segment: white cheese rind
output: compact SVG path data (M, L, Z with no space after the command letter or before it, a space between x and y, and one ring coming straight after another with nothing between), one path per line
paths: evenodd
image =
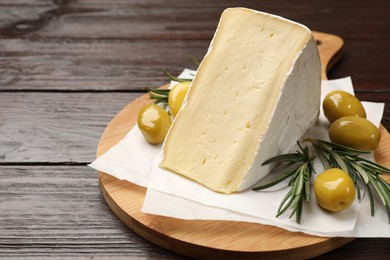
M185 105L177 116L168 134L163 146L163 159L160 166L171 170L194 180L216 191L230 193L247 189L271 171L269 166L261 166L262 162L270 157L287 151L316 120L319 112L320 92L320 62L317 48L311 33L306 27L279 17L243 8L231 8L224 11L208 52L202 62L192 83Z
M261 165L265 160L277 155L287 153L305 133L308 129L316 123L320 110L321 66L317 46L313 37L307 44L297 59L291 72L287 78L280 96L278 103L269 123L267 129L261 139L256 157L250 169L239 186L238 191L244 190L253 185L268 174L272 170L273 164Z

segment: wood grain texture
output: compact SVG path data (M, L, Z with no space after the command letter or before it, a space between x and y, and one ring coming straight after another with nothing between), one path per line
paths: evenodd
M83 40L69 41L61 39L42 39L38 40L22 39L0 39L0 55L4 57L0 62L0 90L44 90L48 89L69 90L96 90L100 91L109 90L120 90L124 91L135 90L142 90L146 87L156 87L167 83L167 78L162 72L162 68L168 68L171 73L178 74L184 67L195 68L188 55L202 58L207 50L208 42L196 40L187 42L183 41L155 41L139 40L135 41L99 40ZM167 60L164 56L171 57Z
M101 134L112 118L125 106L143 93L99 93L61 93L31 92L0 93L0 164L15 163L70 163L75 164L92 162L95 158L96 147ZM362 100L380 102L385 102L385 110L382 122L386 129L390 129L390 96L382 93L358 92L357 96Z
M0 166L0 259L18 259L22 258L31 259L77 258L110 259L148 258L155 259L178 259L183 258L168 251L160 248L137 236L122 223L112 212L100 194L95 171L85 166ZM387 240L379 239L357 239L337 250L322 255L319 259L330 259L338 256L348 259L359 257L379 257L389 255L390 251Z
M279 0L274 1L256 0L199 1L172 0L1 0L0 8L0 258L15 259L91 258L95 259L150 258L177 258L175 255L152 244L133 233L113 215L99 194L95 172L81 165L93 159L99 137L105 126L118 111L136 97L145 86L160 86L167 82L161 71L162 67L177 75L184 67L194 66L188 58L189 53L200 59L206 51L222 10L229 6L245 6L284 16L302 23L314 30L341 35L345 41L342 58L328 73L329 79L352 75L358 98L386 103L383 125L390 130L389 98L390 42L390 17L388 13L390 2L386 0L356 1L350 0L341 1ZM357 239L343 247L324 255L320 259L357 258L384 259L390 255L390 239Z
M351 76L357 91L372 91L381 92L385 95L389 95L390 89L390 77L389 73L384 73L390 65L390 60L386 57L390 52L384 48L386 46L390 46L390 39L374 40L351 40L345 39L345 44L343 49L342 58L328 73L328 78L339 78L347 76ZM374 47L376 46L382 46L380 47Z
M19 258L24 256L28 258L79 257L83 256L94 257L102 257L106 256L115 257L125 256L176 257L172 253L159 249L129 231L116 217L108 207L100 194L95 170L85 166L22 166L18 167L6 166L0 166L0 258Z
M340 36L319 32L313 31L313 36L316 40L321 62L321 70L322 80L328 80L328 76L327 74L330 69L340 60L342 53L342 49L344 45L344 41Z
M363 3L350 0L340 3L317 3L313 1L296 1L292 3L261 1L185 1L181 0L167 1L150 0L126 1L116 0L109 3L105 1L29 1L1 1L0 24L0 56L4 57L0 74L0 88L14 90L20 89L101 90L139 90L146 86L159 86L164 84L164 77L161 72L162 67L176 74L184 67L193 66L187 56L192 55L201 59L206 51L223 9L230 6L244 6L280 15L304 24L313 30L342 35L346 42L343 52L343 59L329 75L330 79L352 75L357 88L388 90L390 77L387 68L390 62L389 43L390 19L387 11L390 7L389 2L385 0ZM362 17L370 16L369 22ZM352 8L355 12L349 13Z
M90 162L94 160L97 142L101 133L114 115L128 103L141 94L135 93L18 93L0 93L0 163L31 163L36 162L65 163L69 164Z
M178 38L182 39L205 38L210 39L213 34L221 13L226 7L242 6L276 14L304 24L314 30L325 31L338 35L342 35L346 39L377 39L390 38L390 36L382 33L388 31L389 25L383 22L389 19L387 12L390 7L389 1L383 0L378 0L370 2L358 2L351 0L346 0L341 4L337 2L329 2L325 3L301 0L294 1L294 3L283 1L276 2L247 0L211 1L161 0L150 0L146 2L142 0L125 1L119 0L106 1L94 0L86 0L74 1L70 0L48 1L38 1L31 0L18 2L20 4L10 1L2 1L1 6L5 10L1 22L2 27L1 34L7 37L23 36L28 37L54 37L77 38L90 38L95 39L100 37L113 38L141 38L154 39ZM370 17L370 22L363 18ZM327 28L332 27L332 32ZM115 23L115 27L109 25Z
M189 59L190 54L201 60L207 50L210 40L174 40L170 41L138 40L133 41L109 39L83 40L45 39L0 39L0 70L0 91L11 90L52 90L92 91L119 90L124 91L141 90L145 87L157 87L166 83L167 79L160 70L165 69L176 75L185 67L194 68L194 64ZM387 69L390 62L390 54L387 49L390 44L390 40L382 40L377 43L365 40L350 41L346 40L341 59L328 74L329 79L352 76L356 90L382 91L387 94L390 90L390 76Z
M136 235L130 230L114 215L101 196L95 171L87 166L0 166L0 259L18 259L22 258L31 259L75 258L112 259L146 258L159 259L181 259L177 255L154 245ZM379 256L390 255L390 244L387 240L379 239L357 239L341 248L321 256L320 259L328 259L340 256L349 259L357 257Z

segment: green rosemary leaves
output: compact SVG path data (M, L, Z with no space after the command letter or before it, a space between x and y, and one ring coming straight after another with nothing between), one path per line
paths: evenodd
M303 201L310 201L311 177L314 171L312 163L314 156L311 156L307 147L302 147L300 143L298 142L300 150L295 153L280 155L272 158L264 162L263 165L275 162L284 162L288 166L297 165L292 169L288 169L278 178L271 183L253 188L256 191L264 189L274 185L290 177L289 185L291 188L282 201L278 209L277 216L279 216L285 212L289 207L292 211L290 218L295 214L297 223L301 223Z
M363 187L367 194L370 202L371 211L371 215L374 216L375 209L374 198L374 192L380 199L386 211L388 218L390 224L390 184L381 177L381 173L390 173L390 169L382 166L374 162L361 157L360 155L368 152L357 150L322 140L306 138L302 142L311 142L316 154L326 170L333 168L339 168L348 173L354 182L358 200L362 198L360 189ZM289 168L278 178L267 184L253 188L256 191L268 188L275 185L290 177L289 185L291 188L281 202L276 216L283 214L289 207L292 211L290 218L295 214L297 223L301 223L302 213L302 205L304 201L310 201L311 175L315 173L312 162L316 156L310 154L308 147L302 145L298 142L300 150L295 153L285 154L274 157L264 162L263 165L274 162L283 162Z
M304 139L305 142L310 142L318 155L325 169L335 168L339 168L348 173L352 179L354 181L358 199L361 200L360 183L367 193L370 203L371 211L371 215L374 216L375 208L373 193L373 190L378 195L385 209L388 216L388 221L390 224L390 184L385 181L381 176L382 173L390 173L390 169L382 166L372 161L360 157L358 156L366 152L353 149L333 143L315 139Z
M151 99L153 99L155 104L159 104L168 105L168 101L169 95L170 90L168 89L150 88L145 88L148 92L150 100Z

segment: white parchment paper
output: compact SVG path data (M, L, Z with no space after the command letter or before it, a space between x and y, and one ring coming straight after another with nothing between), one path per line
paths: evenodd
M360 204L357 200L350 208L341 212L330 214L318 207L313 192L311 201L304 206L301 224L297 224L294 217L290 219L288 212L281 216L275 217L280 202L287 192L286 182L268 190L257 192L249 190L240 193L227 195L214 192L195 182L158 167L161 157L161 146L154 146L147 143L138 129L134 127L120 142L92 163L89 166L112 175L119 179L127 180L131 182L148 188L142 211L147 213L185 219L232 220L274 225L292 231L299 231L314 235L327 236L368 237L390 237L390 226L387 222L387 216L379 201L377 201L376 213L374 218L370 216L370 208L366 196ZM322 82L322 96L335 89L341 89L353 93L351 78L346 78ZM385 105L380 103L363 102L369 120L379 127ZM319 122L304 135L328 141L328 130L329 124L321 112ZM180 76L184 78L191 77L196 71L184 70ZM273 179L279 169L275 169L273 173L269 174L262 182ZM322 172L322 164L316 160L315 166L317 172Z

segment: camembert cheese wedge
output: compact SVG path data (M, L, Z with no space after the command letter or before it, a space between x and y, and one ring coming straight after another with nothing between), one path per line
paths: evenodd
M187 177L200 183L215 191L226 193L231 193L248 189L271 171L271 165L262 166L263 162L273 156L288 152L296 142L317 120L320 106L321 67L317 46L310 30L304 26L277 16L244 8L229 8L224 11L208 51L200 65L190 88L185 104L176 117L163 145L163 157L160 166Z

